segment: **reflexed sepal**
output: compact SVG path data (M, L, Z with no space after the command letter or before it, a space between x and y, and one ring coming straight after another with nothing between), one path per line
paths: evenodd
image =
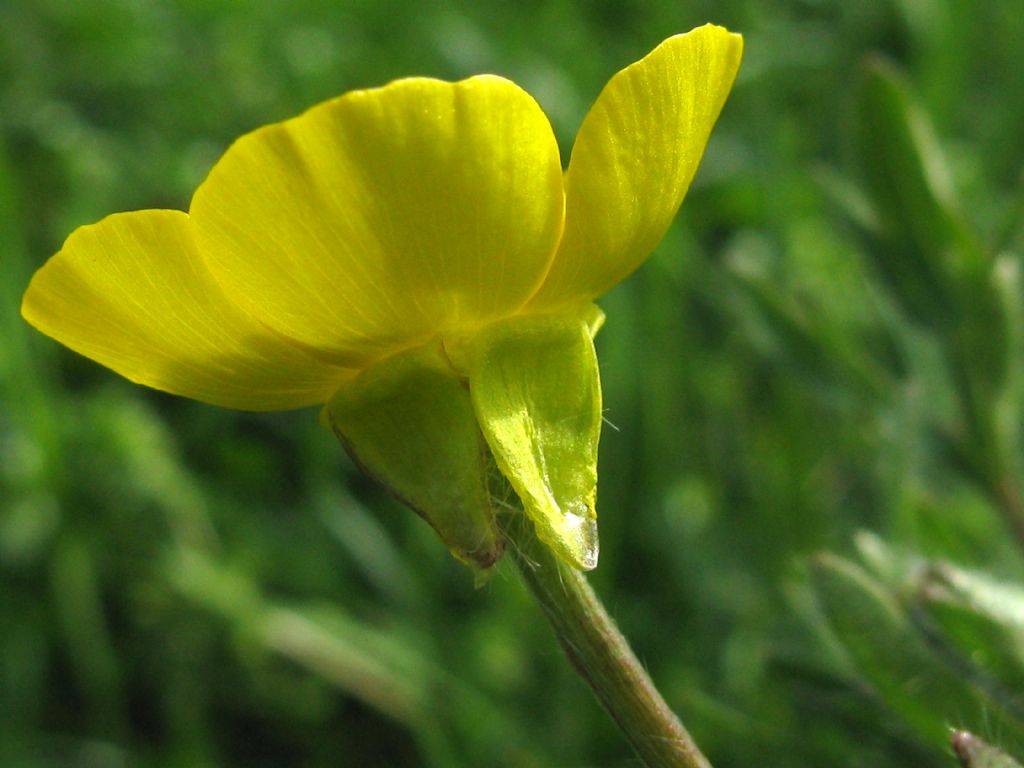
M469 375L471 396L481 428L497 464L518 495L541 540L573 566L587 570L596 567L598 556L596 513L597 453L601 421L601 395L597 361L591 337L595 317L550 316L512 319L498 323L481 334L472 355Z
M335 394L324 408L323 418L362 469L424 518L438 533L455 557L478 568L487 568L499 558L504 544L495 522L487 482L487 448L479 431L468 391L435 348L420 348L399 354L372 365Z

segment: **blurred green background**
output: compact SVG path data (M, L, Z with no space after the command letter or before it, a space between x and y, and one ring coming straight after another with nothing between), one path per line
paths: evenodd
M420 520L360 477L314 411L260 415L226 411L136 387L32 331L17 314L27 279L76 227L118 210L186 206L192 190L233 137L341 92L415 74L453 79L488 70L514 79L536 96L553 122L566 158L581 118L609 76L669 35L714 20L746 35L745 63L679 219L648 264L601 301L609 319L598 340L609 426L603 437L600 478L602 561L592 580L646 666L716 766L954 766L948 729L967 728L1020 757L1024 731L1024 571L1020 468L1024 121L1024 18L1017 0L567 2L381 2L377 0L0 0L0 738L0 766L630 766L631 751L564 661L544 620L509 567L479 590Z

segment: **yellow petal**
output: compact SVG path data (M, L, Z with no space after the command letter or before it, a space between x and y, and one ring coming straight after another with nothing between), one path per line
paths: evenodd
M240 139L227 152L195 194L191 209L198 242L218 281L235 301L268 325L329 359L349 366L452 330L469 330L521 307L543 280L560 236L563 208L560 161L550 125L533 98L510 82L494 76L479 76L455 84L421 78L398 81L379 89L353 92L317 106L300 117L259 130Z
M111 215L97 224L79 228L33 278L23 300L22 315L42 332L135 382L217 405L249 410L285 409L324 402L350 374L304 353L231 304L206 269L195 246L187 215L181 212L153 210Z
M586 117L576 139L565 180L566 196L565 232L550 274L530 306L539 307L595 298L631 273L660 241L676 213L696 171L713 126L731 88L742 56L742 38L719 27L708 25L664 41L645 58L614 75Z

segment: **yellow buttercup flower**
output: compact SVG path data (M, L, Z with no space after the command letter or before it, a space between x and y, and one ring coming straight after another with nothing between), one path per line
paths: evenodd
M324 403L324 418L359 464L425 517L459 558L484 568L500 556L502 541L495 519L492 460L522 502L541 539L578 568L596 565L596 459L602 405L592 338L604 317L591 302L634 270L661 239L683 199L739 66L743 40L719 27L706 26L672 38L612 78L583 122L564 174L550 124L532 97L508 80L488 74L453 83L418 77L339 96L287 121L258 129L234 142L195 193L188 212L152 210L115 214L72 233L61 250L36 273L24 297L22 315L40 331L138 383L219 406L270 411Z

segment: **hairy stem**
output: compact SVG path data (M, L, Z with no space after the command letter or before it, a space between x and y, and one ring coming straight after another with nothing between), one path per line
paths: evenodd
M527 586L541 605L563 649L573 665L626 736L645 765L654 768L710 768L710 764L680 721L669 708L582 573L560 562L550 550L536 539L532 526L522 512L508 515L502 522L509 540L509 550Z

